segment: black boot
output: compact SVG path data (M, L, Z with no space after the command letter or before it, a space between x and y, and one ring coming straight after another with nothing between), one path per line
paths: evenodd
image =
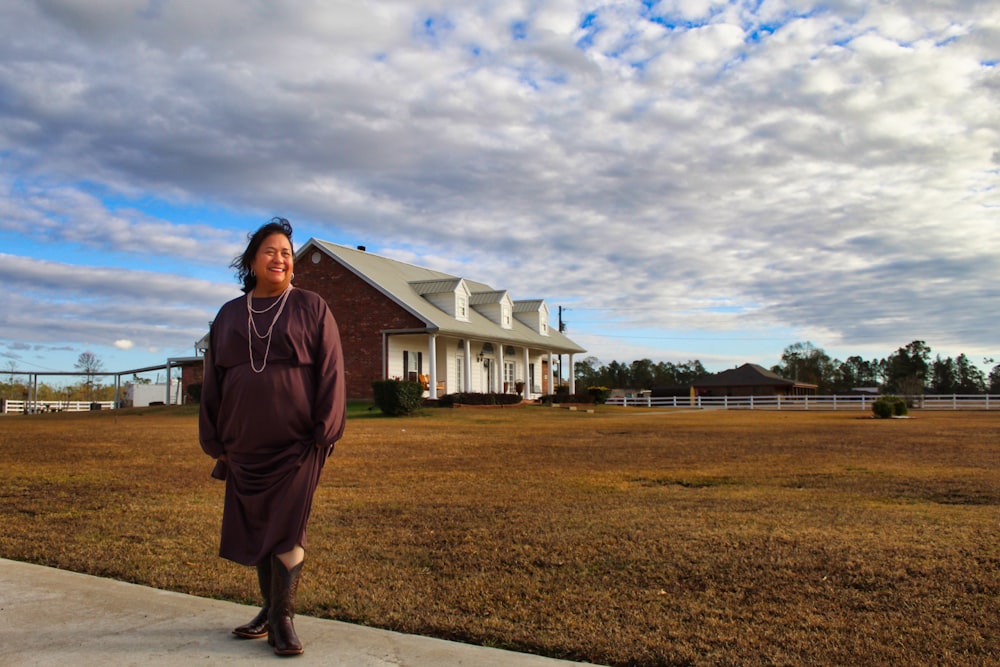
M271 565L272 569L270 607L268 617L268 642L274 649L275 654L281 656L299 655L303 653L303 647L296 634L292 620L294 616L294 604L298 581L302 566L301 562L290 570L286 569L280 559L273 555Z
M233 629L233 634L241 638L255 639L267 636L268 632L268 617L271 595L271 560L269 556L256 565L259 586L263 600L263 606L258 614L248 623Z

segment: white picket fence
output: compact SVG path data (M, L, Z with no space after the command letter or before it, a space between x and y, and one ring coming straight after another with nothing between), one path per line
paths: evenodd
M872 395L827 395L823 396L705 396L693 397L683 396L661 397L644 396L636 397L615 397L607 399L607 404L627 407L753 410L797 410L801 411L816 410L871 410L872 403L879 397ZM914 409L933 410L985 410L1000 409L1000 395L927 395L908 397L908 402Z
M5 400L2 403L2 413L7 414L41 413L56 412L81 412L90 411L93 405L99 405L101 410L114 409L114 401L100 401L96 402L82 401L39 401Z

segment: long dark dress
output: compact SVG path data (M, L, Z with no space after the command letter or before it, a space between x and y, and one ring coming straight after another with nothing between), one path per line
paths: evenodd
M345 421L345 389L343 373L343 357L337 325L325 301L315 293L292 288L283 311L275 324L262 373L253 371L247 335L253 342L253 366L259 370L264 363L267 341L248 331L248 315L245 295L223 305L211 327L202 392L199 432L202 449L213 458L225 454L228 466L219 556L251 566L272 554L285 553L298 545L305 546L305 534L313 497L325 460L342 434ZM280 305L267 312L253 315L258 332L265 334ZM254 310L266 309L276 298L253 299Z

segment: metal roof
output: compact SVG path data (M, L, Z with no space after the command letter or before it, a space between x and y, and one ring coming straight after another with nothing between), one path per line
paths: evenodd
M461 278L456 278L452 279L441 279L418 281L409 283L416 293L421 295L428 294L441 294L454 292L463 282Z
M490 291L475 292L470 295L470 305L476 305L497 304L501 303L508 294L506 290L488 290Z
M528 299L524 300L518 300L513 302L513 310L515 313L530 312L538 312L544 303L544 300L540 299Z

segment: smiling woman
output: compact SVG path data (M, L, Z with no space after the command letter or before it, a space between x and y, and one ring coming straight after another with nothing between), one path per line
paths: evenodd
M223 305L212 325L206 358L199 431L202 449L218 461L212 475L226 481L220 556L235 562L256 567L264 607L254 619L232 631L241 638L266 637L278 655L295 655L304 652L292 623L295 592L304 557L305 537L313 496L325 462L343 431L346 410L342 353L337 325L325 301L317 294L292 287L292 228L286 219L275 218L250 235L247 249L232 262L246 294Z

